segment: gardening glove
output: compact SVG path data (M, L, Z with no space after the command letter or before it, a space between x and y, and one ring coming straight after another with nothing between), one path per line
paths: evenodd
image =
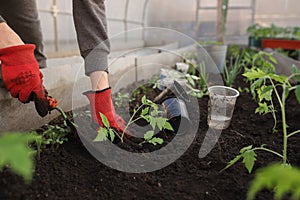
M43 84L42 80L43 76L39 69L39 66L35 58L34 53L35 45L31 44L26 44L24 45L13 46L1 49L0 50L0 56L2 72L2 78L5 85L7 89L10 93L12 97L17 98L23 103L27 103L31 100L35 102L36 109L39 115L42 117L46 116L49 111L49 107L47 97L47 93Z
M115 113L115 111L112 100L111 95L111 89L110 87L108 88L103 90L97 91L87 91L82 94L86 95L90 103L90 108L92 116L94 123L99 124L101 128L102 127L104 126L102 121L101 118L100 113L101 113L106 116L109 122L110 126L111 127L115 129L120 133L118 134L122 133L126 126L126 124L122 117ZM124 134L124 136L128 138L128 134Z

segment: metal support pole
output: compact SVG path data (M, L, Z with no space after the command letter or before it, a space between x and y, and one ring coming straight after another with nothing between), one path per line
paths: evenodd
M142 40L145 40L145 32L144 29L145 31L145 27L146 21L145 23L146 17L146 13L149 0L145 0L144 6L143 9L142 24L143 31Z
M57 19L58 10L57 7L57 1L55 0L53 0L53 4L51 8L51 14L53 15L53 19L54 33L54 40L55 52L58 52L59 51L58 38L58 34Z
M256 7L256 0L252 0L252 11L251 20L251 24L254 24L255 22Z
M127 23L128 17L128 12L129 4L130 0L126 0L125 8L124 17L123 23L124 23L125 40L127 43L128 37L127 33L128 29L128 25Z

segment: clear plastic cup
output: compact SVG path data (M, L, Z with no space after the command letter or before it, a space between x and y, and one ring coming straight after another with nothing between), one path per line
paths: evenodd
M213 129L225 129L229 127L235 106L236 100L239 95L239 92L235 89L230 87L222 86L212 86L208 88L209 95L208 112L208 126Z

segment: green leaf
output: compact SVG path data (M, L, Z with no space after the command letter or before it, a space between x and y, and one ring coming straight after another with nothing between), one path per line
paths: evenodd
M0 169L5 166L8 165L13 172L22 176L26 182L29 182L32 178L33 173L34 169L34 161L33 156L35 155L35 151L34 151L28 147L28 143L37 140L41 136L31 133L32 134L18 133L4 133L0 137Z
M235 157L235 158L228 162L228 163L225 168L220 171L222 171L226 169L227 169L233 165L242 158L243 154L247 151L252 149L252 145L248 146L247 146L243 148L240 150L240 154Z
M295 90L295 94L298 102L300 103L300 85L297 85Z
M258 103L259 107L256 108L255 113L264 114L268 113L269 112L269 108L267 104L265 103L267 102L262 102L264 103Z
M271 59L269 60L275 64L277 64L278 63L276 59L270 54L266 54L268 58L269 59Z
M256 97L256 92L257 88L260 88L264 83L264 79L265 81L264 77L262 78L260 78L256 80L251 84L250 88L251 94L252 92L253 97Z
M286 76L282 75L280 76L276 74L271 73L270 75L269 73L270 78L280 83L284 83L287 78Z
M267 75L266 73L261 70L257 68L258 69L252 69L248 72L247 72L242 75L246 77L250 80L257 79L263 77Z
M153 118L154 117L158 116L158 111L159 110L155 109L151 111L150 114Z
M270 101L272 100L272 96L273 88L272 86L262 86L262 87L258 89L257 93L258 93L259 100L260 102L264 100L265 99L266 101Z
M146 96L144 95L141 100L142 104L146 104L147 102Z
M226 169L227 169L233 165L238 161L239 161L242 156L243 155L237 155L235 158L228 162L225 168L220 171L222 171Z
M191 86L195 87L196 84L193 78L189 75L187 76L186 77L186 78L188 82Z
M150 140L153 136L154 135L154 131L152 129L151 131L147 131L145 135L144 134L144 138L146 141Z
M106 140L108 135L108 130L105 128L100 128L100 130L99 130L97 135L96 138L92 141L97 142L101 142Z
M282 199L286 195L291 195L292 199L300 199L300 169L288 166L286 165L274 164L267 167L259 169L255 175L254 179L251 183L247 196L247 200L255 199L257 193L264 189L273 190L275 199Z
M157 119L156 117L156 123L160 131L161 130L162 130L167 120L167 119L162 117L158 117Z
M173 127L172 126L169 122L166 121L163 128L169 130L174 131Z
M148 141L150 143L154 145L161 144L163 143L163 139L155 137L154 137Z
M149 107L147 107L143 109L141 115L143 115L143 116L147 114L148 114L149 110Z
M109 133L111 141L112 143L114 141L115 135L114 130L110 128L109 131Z
M107 128L111 127L110 126L110 124L107 118L104 114L100 113L101 118L103 125Z
M241 155L242 154L247 151L252 149L252 145L248 145L250 146L243 147L240 151Z
M150 117L152 116L147 115L145 116L140 116L148 122L150 122Z
M255 150L250 149L252 150L245 150L247 151L243 152L242 157L243 155L243 162L245 165L249 173L251 173L252 169L253 169L254 163L256 159L257 154L253 151Z
M156 118L151 116L149 116L149 122L153 130L155 129L156 125Z

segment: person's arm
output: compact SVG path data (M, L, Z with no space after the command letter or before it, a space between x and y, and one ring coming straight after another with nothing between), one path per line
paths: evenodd
M45 88L43 85L43 76L39 69L39 66L35 57L34 54L35 45L31 44L24 44L20 37L10 28L6 22L0 22L0 50L1 72L2 79L4 83L6 88L10 93L12 97L17 98L23 103L26 103L30 101L34 101L38 114L42 117L46 116L49 110L47 95Z
M77 39L79 46L81 55L85 61L85 73L90 77L92 85L92 90L101 90L109 87L108 74L107 75L108 67L108 55L110 51L110 44L107 33L107 26L105 9L104 0L87 0L83 1L79 0L73 0L73 12L75 27L77 35Z
M109 85L108 68L108 55L110 52L110 42L108 38L105 8L104 0L73 0L73 13L76 32L81 55L84 59L85 63L85 74L89 76L91 81L92 86L91 90L84 93L90 101L90 109L92 113L93 121L101 127L104 127L99 113L104 114L107 118L111 127L115 128L120 133L122 133L125 127L125 122L115 111L111 96L112 89Z
M24 43L18 35L8 26L6 22L1 22L0 25L0 49L12 46L23 45ZM1 19L3 19L2 17Z

